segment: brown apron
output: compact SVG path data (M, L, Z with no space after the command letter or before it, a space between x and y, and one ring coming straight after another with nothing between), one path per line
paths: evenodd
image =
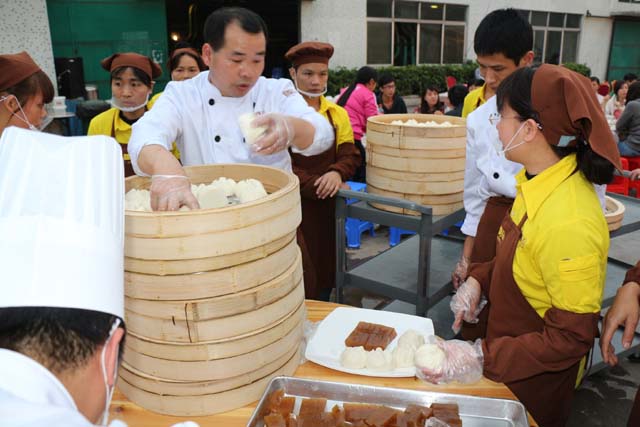
M470 259L470 264L486 262L492 260L496 254L496 242L498 231L503 220L508 213L515 199L507 197L499 196L489 198L484 211L479 222ZM474 324L463 322L461 333L464 339L474 341L478 338L484 338L486 334L487 321L489 309L489 303L482 312L478 315L479 322Z
M531 306L522 294L513 276L513 261L515 252L522 235L521 229L527 218L526 214L518 226L513 222L510 215L506 215L502 223L505 234L503 239L497 243L495 264L491 278L491 285L488 298L492 303L489 312L486 345L491 347L491 339L507 336L514 337L529 333L542 332L544 328L544 321ZM568 419L580 362L577 362L567 369L553 372L547 372L521 380L512 382L506 384L527 409L541 427L563 427ZM517 365L503 367L510 370L519 369Z

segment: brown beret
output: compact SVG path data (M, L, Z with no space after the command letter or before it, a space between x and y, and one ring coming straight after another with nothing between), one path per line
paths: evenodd
M294 67L308 63L319 63L328 64L329 60L332 56L334 51L334 47L331 44L319 42L303 42L290 48L285 55L285 58L292 63Z
M575 145L577 139L581 139L590 145L593 151L610 161L616 168L621 169L620 155L611 130L591 86L590 79L564 67L550 64L543 64L535 72L532 82L532 101L533 107L539 114L543 134L550 144L562 146Z
M120 67L133 67L139 69L149 76L150 79L155 79L161 75L162 71L161 67L150 58L136 53L116 53L102 60L101 63L102 68L107 71L111 72Z
M24 51L16 54L10 54L0 55L0 90L5 90L12 87L21 82L35 73L42 70L32 59L27 52Z

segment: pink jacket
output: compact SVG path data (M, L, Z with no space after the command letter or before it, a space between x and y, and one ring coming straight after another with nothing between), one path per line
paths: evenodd
M375 94L362 84L358 83L355 88L344 107L347 110L352 127L355 140L361 140L366 131L366 123L368 118L379 114L375 96ZM340 92L340 97L346 89L347 88L343 88ZM337 102L339 98L335 100Z

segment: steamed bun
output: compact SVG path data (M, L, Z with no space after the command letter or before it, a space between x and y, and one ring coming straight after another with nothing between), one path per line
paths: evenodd
M238 119L239 126L247 144L254 144L257 139L266 131L266 127L254 127L252 124L253 120L257 117L254 113L248 113L241 115Z
M400 336L398 340L398 347L405 348L410 350L414 352L421 346L425 343L424 336L414 330L410 329Z
M210 185L201 189L198 193L197 199L198 199L201 209L205 209L218 208L224 207L228 205L228 200L224 190L220 188L214 187Z
M150 200L150 191L148 190L132 189L125 194L125 209L135 211L151 211Z
M236 184L235 191L236 197L239 199L240 203L244 203L259 199L268 195L261 182L255 179L249 179L240 181Z
M361 369L365 368L367 360L367 353L362 346L357 347L347 347L342 353L340 359L341 365L346 368L353 369Z
M366 368L370 370L377 371L389 371L393 369L392 356L389 351L384 351L380 348L376 348L375 350L367 352Z
M392 353L392 360L394 368L409 368L414 367L414 350L410 348L397 346Z
M221 177L211 182L210 187L223 190L226 196L233 196L235 193L237 183L233 179L224 177Z
M437 372L441 371L444 365L445 357L446 356L443 350L435 344L423 344L415 353L414 361L416 367L420 369L426 369L433 372Z

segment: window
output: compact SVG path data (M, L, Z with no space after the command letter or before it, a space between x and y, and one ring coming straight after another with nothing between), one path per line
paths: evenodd
M580 29L581 15L551 12L531 11L522 10L522 13L527 17L533 28L534 42L534 62L539 63L551 63L556 64L568 62L574 62L577 60L578 40Z
M467 5L455 5L417 0L367 0L367 63L378 65L401 65L463 63L465 48Z

